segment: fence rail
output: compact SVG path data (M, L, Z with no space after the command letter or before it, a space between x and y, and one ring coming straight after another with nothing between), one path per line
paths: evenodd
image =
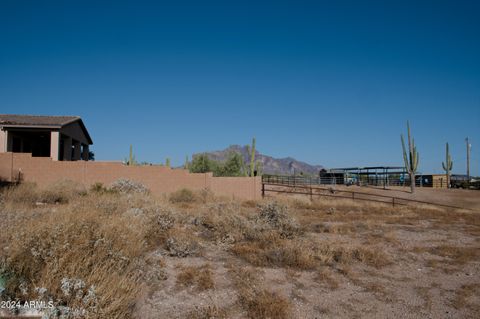
M430 205L447 208L460 209L470 209L461 207L430 202L385 195L347 190L343 190L331 187L322 186L323 184L319 182L319 178L315 178L295 176L267 175L262 175L262 198L266 195L267 192L277 193L296 194L308 195L312 200L314 196L321 196L357 200L382 203L394 206L418 204Z
M382 187L395 186L410 186L410 178L407 176L403 177L405 178L382 175L359 176L351 175L347 175L337 176L339 177L326 176L316 177L296 176L274 175L264 175L267 180L276 181L291 185L300 185L304 184L309 185L339 185L376 186ZM436 179L416 177L415 185L419 187L447 188L447 180L446 176L443 178L434 178Z

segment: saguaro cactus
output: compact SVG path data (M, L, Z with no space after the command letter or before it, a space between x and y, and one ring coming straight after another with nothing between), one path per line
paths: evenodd
M165 162L165 166L168 167L170 167L170 158L167 157Z
M130 165L134 165L136 164L135 157L133 153L133 146L131 145L130 144L129 157L127 164Z
M445 171L446 171L447 181L447 187L450 187L450 176L453 165L453 160L452 162L451 157L449 151L449 145L450 144L446 143L446 158L445 162L442 162L442 166Z
M409 123L407 120L408 142L408 154L406 148L404 138L402 133L401 138L403 153L404 162L406 169L410 176L411 192L414 193L415 189L415 174L418 168L419 156L415 145L414 140L411 136Z
M257 176L261 176L263 173L263 163L259 160L257 160L256 165Z
M252 142L251 150L250 163L250 176L253 177L254 177L255 165L255 157L256 145L256 141L255 137L253 137Z
M188 155L186 155L185 160L184 169L188 170L189 168L189 160Z

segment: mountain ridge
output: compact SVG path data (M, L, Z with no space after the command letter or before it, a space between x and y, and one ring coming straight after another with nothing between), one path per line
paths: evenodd
M312 165L302 161L297 160L290 156L283 158L275 158L271 156L263 154L256 150L255 155L255 162L260 161L262 165L262 173L267 174L289 175L294 174L318 175L319 171L324 168L322 165ZM205 154L212 160L220 162L225 162L228 158L228 157L232 152L236 152L240 154L247 166L250 162L250 157L249 146L231 145L222 150L210 151L193 154L193 158L201 154Z

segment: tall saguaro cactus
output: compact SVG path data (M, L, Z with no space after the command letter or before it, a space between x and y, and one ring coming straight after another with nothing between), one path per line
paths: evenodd
M184 167L184 169L188 170L189 168L189 160L188 155L186 155Z
M255 172L254 174L255 168L255 159L256 145L256 141L255 137L253 137L252 142L251 150L250 163L250 176L253 177L255 176Z
M136 164L135 157L133 153L133 147L134 146L130 145L129 156L128 163L126 164L130 165L134 165Z
M450 144L446 143L446 157L445 162L442 162L442 166L445 171L446 171L447 181L447 187L450 187L450 177L451 171L453 167L453 162L451 159L451 157L449 151L449 145Z
M170 160L171 159L167 157L165 162L165 166L168 167L172 166L171 165Z
M415 189L415 175L418 167L419 157L414 141L414 140L411 136L409 123L407 120L408 142L408 153L406 148L403 134L401 134L401 138L403 153L404 162L406 169L410 176L411 192L414 193Z

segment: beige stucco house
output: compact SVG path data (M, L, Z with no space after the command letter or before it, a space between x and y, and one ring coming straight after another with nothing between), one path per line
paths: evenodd
M50 157L55 161L65 161L88 160L89 156L89 145L93 144L92 140L81 118L77 116L46 116L24 115L0 114L0 153L8 152L25 153L31 153L33 157Z

